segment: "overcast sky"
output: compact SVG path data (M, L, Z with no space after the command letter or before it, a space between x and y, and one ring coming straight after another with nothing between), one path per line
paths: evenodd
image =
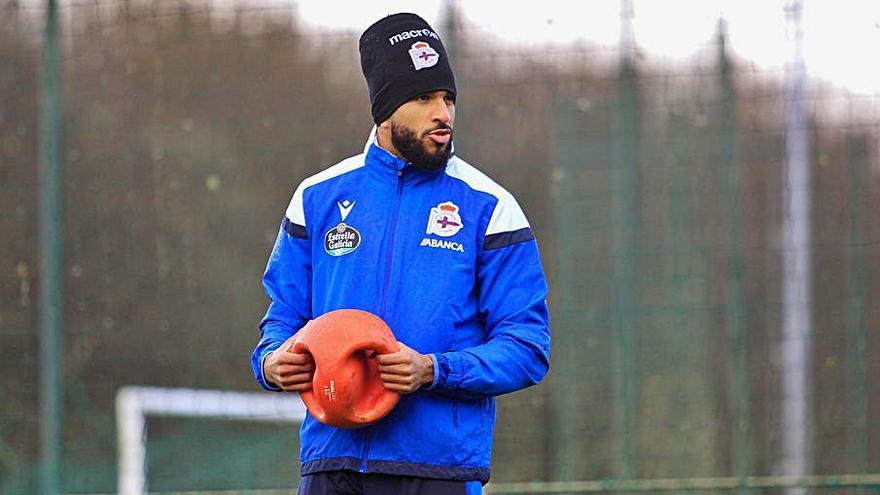
M741 56L753 61L760 67L781 69L792 53L785 9L787 0L633 0L635 14L633 26L637 42L643 51L665 56L686 58L713 40L719 16L723 14L727 21L732 48ZM803 0L804 51L809 74L849 88L856 92L880 95L880 0ZM609 46L617 44L620 34L620 0L542 0L535 2L512 2L508 0L456 0L457 4L467 26L489 32L502 39L516 43L567 43L578 39ZM325 0L273 0L295 3L303 21L316 27L349 30L359 32L385 14L402 11L415 12L433 24L440 22L447 0L383 0L379 2L336 2Z

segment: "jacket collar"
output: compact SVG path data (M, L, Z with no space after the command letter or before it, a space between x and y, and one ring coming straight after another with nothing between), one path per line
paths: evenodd
M396 179L404 171L408 178L416 180L428 178L436 175L437 171L429 171L417 169L413 167L406 161L397 157L390 152L379 145L377 136L378 130L375 124L370 133L364 148L365 159L365 163L368 168L382 176ZM452 153L450 159L454 156L454 145L452 145Z
M364 149L367 166L377 168L379 172L383 172L395 176L399 175L399 172L405 169L408 164L405 160L398 158L389 151L381 147L378 142L377 133L377 126L374 125L371 131Z

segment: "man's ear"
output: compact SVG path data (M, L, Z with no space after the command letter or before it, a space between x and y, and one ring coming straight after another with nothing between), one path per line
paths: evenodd
M384 121L378 125L378 128L385 130L389 130L391 127L391 119L389 118Z

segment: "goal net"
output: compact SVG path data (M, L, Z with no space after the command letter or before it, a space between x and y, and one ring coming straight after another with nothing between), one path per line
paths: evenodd
M306 410L298 395L199 389L126 386L120 389L116 397L116 414L118 441L118 494L123 495L145 495L148 489L147 468L147 416L166 417L216 419L230 421L255 422L298 423L304 418ZM211 448L204 444L202 448Z

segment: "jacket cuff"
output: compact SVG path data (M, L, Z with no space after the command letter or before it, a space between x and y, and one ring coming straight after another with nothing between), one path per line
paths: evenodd
M267 390L272 391L280 392L282 389L268 381L263 374L263 365L266 358L271 352L280 347L281 343L268 346L264 349L259 359L259 367L256 371L256 377L258 382L261 387Z
M439 354L432 354L430 355L432 359L434 367L434 379L429 389L444 388L448 381L450 374L450 362L449 357L445 354L441 353Z
M431 384L425 388L429 390L433 389L437 386L440 374L439 369L438 360L436 354L430 354L429 357L431 358L433 366L433 380Z

